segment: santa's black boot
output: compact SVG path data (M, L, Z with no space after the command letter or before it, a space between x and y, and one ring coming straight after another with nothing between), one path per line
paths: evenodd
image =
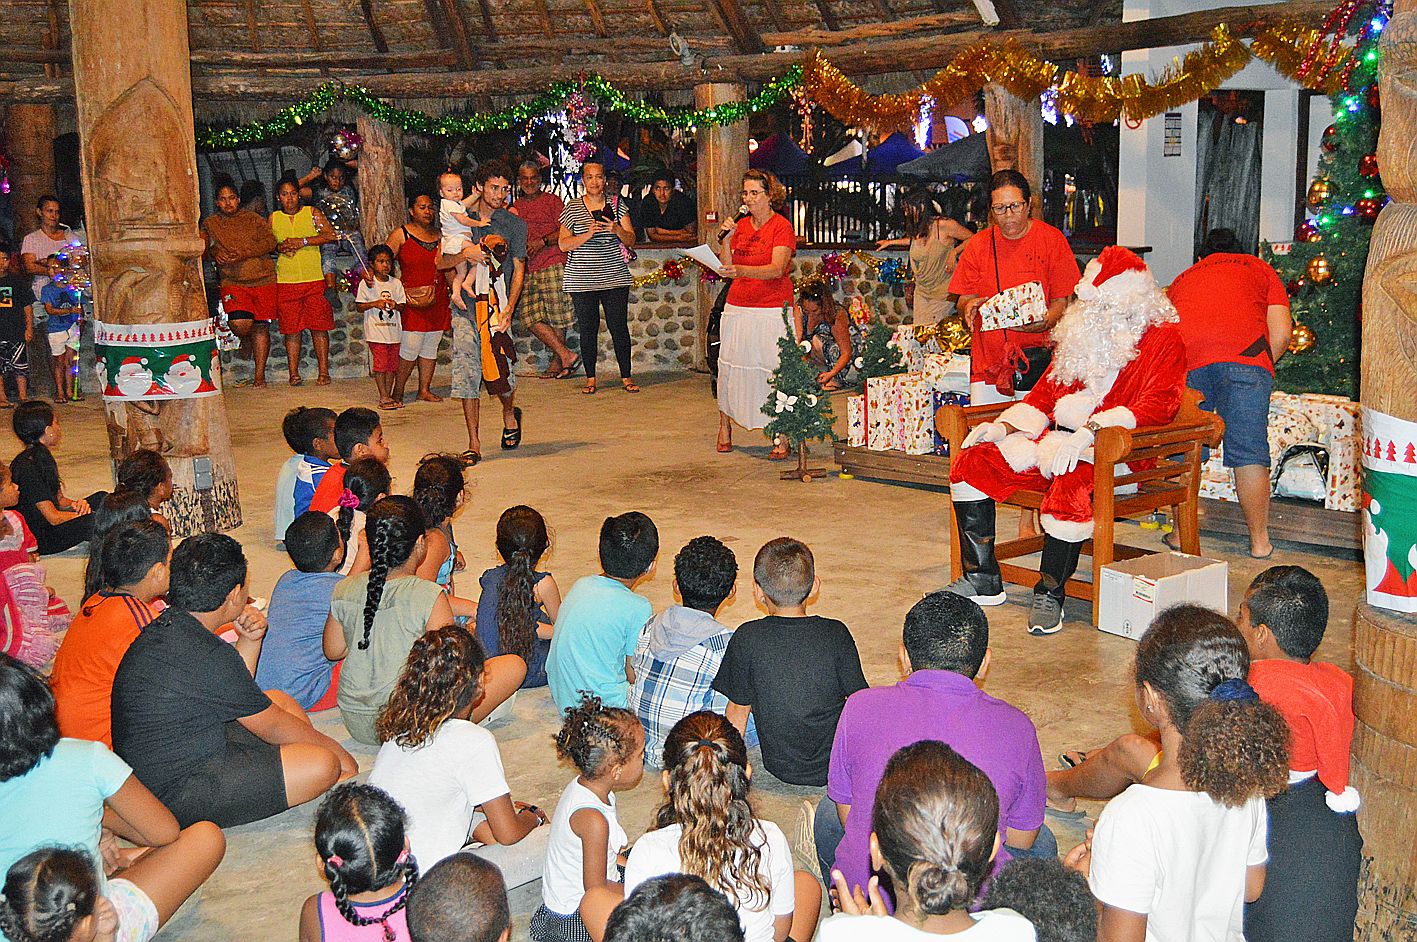
M946 587L945 591L970 598L981 606L993 606L1002 604L1007 600L995 554L995 502L991 499L970 501L955 501L952 506L960 541L963 576Z
M1034 589L1028 629L1030 634L1041 636L1058 632L1062 627L1066 583L1076 570L1083 542L1067 542L1045 534L1040 566L1040 578Z

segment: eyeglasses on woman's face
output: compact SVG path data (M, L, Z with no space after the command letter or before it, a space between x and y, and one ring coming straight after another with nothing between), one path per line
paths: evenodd
M995 204L991 206L992 212L997 215L1004 216L1015 214L1025 209L1029 205L1025 202L1013 202L1005 204Z

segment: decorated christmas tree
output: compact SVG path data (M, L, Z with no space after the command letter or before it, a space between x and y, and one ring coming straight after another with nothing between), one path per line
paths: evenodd
M1381 113L1377 75L1380 52L1378 41L1390 11L1385 3L1366 0L1341 6L1324 26L1335 36L1357 35L1356 45L1343 63L1323 52L1323 42L1312 52L1309 72L1299 72L1311 86L1329 88L1334 110L1333 124L1324 131L1318 170L1307 191L1309 216L1299 228L1289 255L1264 254L1283 278L1290 296L1295 329L1288 353L1277 365L1277 385L1286 391L1331 393L1357 399L1361 287L1373 222L1387 199L1379 176L1376 148Z
M832 436L833 414L829 397L823 393L817 380L817 371L804 356L811 344L796 341L794 325L788 307L783 307L784 334L779 339L779 364L771 379L772 390L761 411L770 418L764 433L773 438L784 436L798 455L797 471L783 473L783 478L798 477L805 481L823 472L806 468L806 442L814 440L829 440Z
M863 380L875 377L897 374L906 371L905 361L900 350L890 342L893 335L892 329L883 321L877 318L868 330L862 352L855 364Z

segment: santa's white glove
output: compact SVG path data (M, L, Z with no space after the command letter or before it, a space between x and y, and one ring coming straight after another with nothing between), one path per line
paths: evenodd
M1002 422L986 422L978 425L964 438L961 448L967 448L982 442L1000 442L1008 435L1008 428Z
M1094 434L1088 429L1084 428L1071 433L1063 444L1057 450L1051 466L1051 473L1053 477L1059 477L1074 470L1078 464L1083 452L1093 444Z

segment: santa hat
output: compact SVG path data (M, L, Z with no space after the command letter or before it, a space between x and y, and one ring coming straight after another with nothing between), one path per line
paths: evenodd
M148 360L135 356L128 356L121 361L121 366L126 367L136 367L145 366Z
M1142 259L1129 249L1114 245L1104 249L1100 255L1088 263L1075 293L1080 300L1089 301L1103 296L1120 300L1150 293L1155 290L1155 281Z

